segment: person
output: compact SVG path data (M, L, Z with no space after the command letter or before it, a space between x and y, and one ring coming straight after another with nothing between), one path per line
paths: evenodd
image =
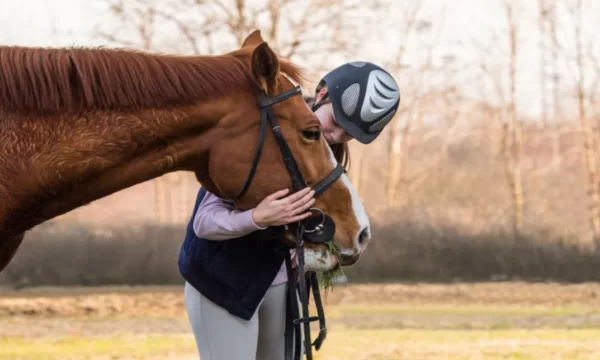
M283 359L284 353L287 277L283 251L290 251L294 262L294 250L279 246L281 240L276 233L268 233L273 227L302 220L310 214L308 210L314 201L314 192L309 187L291 195L288 189L283 189L266 197L255 208L241 212L230 203L200 188L193 213L188 225L186 237L182 245L178 262L180 272L185 280L184 297L186 309L201 360ZM304 98L321 122L323 135L340 163L348 165L348 142L354 139L365 145L375 140L393 117L400 103L399 87L391 75L377 65L367 62L350 62L331 71L320 80L313 97Z

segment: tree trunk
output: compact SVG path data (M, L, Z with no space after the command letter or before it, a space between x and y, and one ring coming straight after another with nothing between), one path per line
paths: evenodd
M388 206L394 206L396 195L396 188L400 175L400 162L401 148L400 139L398 139L398 125L396 120L390 126L389 155L387 190L387 202Z
M539 0L539 19L540 41L540 69L542 113L542 127L545 128L547 127L548 112L547 109L547 95L546 72L546 37L546 28L547 8L545 0Z
M190 197L190 174L184 172L180 172L181 182L179 202L179 208L178 206L179 214L178 221L181 223L187 223L192 214L190 212L191 209L189 205L192 200Z
M351 175L351 180L358 194L362 199L363 195L363 188L362 184L363 184L364 163L365 151L361 150L362 151L355 151L351 159L351 167L352 167L351 171L352 177Z
M165 182L164 177L161 177L154 179L155 195L155 203L157 219L158 223L162 224L166 223L166 195Z
M510 89L509 112L508 117L504 123L503 130L503 150L505 165L505 171L509 188L511 193L511 200L513 211L513 231L515 235L519 234L522 228L524 220L524 194L522 182L522 175L520 163L522 148L522 130L518 115L516 103L516 72L518 48L517 45L517 28L514 10L511 4L507 2L505 5L509 26L510 59L509 70L509 81Z
M409 134L412 121L411 120L413 115L412 113L408 115L406 124L400 131L396 125L392 126L392 132L393 136L390 141L390 154L388 178L388 189L387 193L388 203L389 206L394 206L398 204L397 195L398 186L402 177L402 163L403 157L407 150L409 142Z
M581 0L577 0L575 14L575 27L576 61L578 73L577 86L577 99L580 121L584 137L584 151L590 185L591 209L591 225L593 236L594 244L600 244L600 180L598 176L596 150L596 146L593 131L586 113L585 99L586 93L584 88L583 69L583 51L581 42L582 8Z

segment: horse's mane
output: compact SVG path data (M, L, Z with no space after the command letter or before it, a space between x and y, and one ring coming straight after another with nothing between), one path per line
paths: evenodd
M134 50L95 48L74 48L56 49L0 46L0 109L11 110L25 110L37 112L75 111L96 109L133 110L150 107L159 108L188 104L200 100L229 93L234 88L246 89L250 84L249 72L245 64L234 56L199 56L189 57L146 53ZM291 63L281 60L281 70L295 81L302 83L302 70Z

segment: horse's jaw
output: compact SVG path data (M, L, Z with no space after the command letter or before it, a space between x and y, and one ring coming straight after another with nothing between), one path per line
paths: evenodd
M323 249L304 248L305 271L326 272L332 270L338 266L338 262L337 257L329 251L324 246Z
M334 269L339 266L339 263L336 255L331 252L327 246L320 244L309 243L305 241L303 246L304 258L304 267L305 271L326 272ZM287 229L283 235L283 240L291 249L295 249L297 240L296 237L291 229ZM296 253L296 259L298 258Z

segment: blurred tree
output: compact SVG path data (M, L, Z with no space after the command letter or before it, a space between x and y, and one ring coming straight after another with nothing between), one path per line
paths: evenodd
M591 200L591 219L590 219L593 235L593 239L596 246L600 245L600 175L598 171L598 164L596 136L590 122L590 115L588 109L588 102L591 96L588 92L586 88L584 73L586 68L586 63L594 56L587 57L582 31L584 23L583 16L584 8L582 0L575 0L567 5L571 16L574 22L575 64L576 62L576 94L579 119L583 132L585 153L590 189L589 193Z

